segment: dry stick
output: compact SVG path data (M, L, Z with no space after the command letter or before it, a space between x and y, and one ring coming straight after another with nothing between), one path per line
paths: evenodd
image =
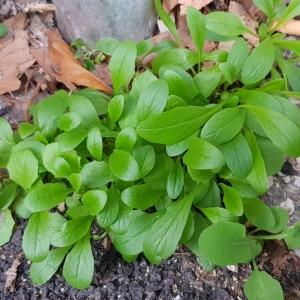
M292 20L287 22L279 28L278 27L277 31L290 35L300 36L300 21L298 20ZM279 21L274 21L273 24L272 28L274 28L277 26L278 22Z

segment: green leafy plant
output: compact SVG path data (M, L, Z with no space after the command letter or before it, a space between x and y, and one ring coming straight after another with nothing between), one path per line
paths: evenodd
M205 15L190 7L187 12L187 22L197 50L191 51L180 47L181 42L175 26L161 7L160 1L155 2L161 18L174 34L176 42L163 42L155 46L148 42L116 42L106 39L100 46L112 56L109 63L115 93L112 98L97 91L86 89L71 93L59 91L31 108L33 123L21 123L17 132L13 132L6 120L0 119L0 167L7 168L10 178L5 181L0 197L0 241L2 245L9 240L14 225L12 214L28 219L23 238L24 253L32 262L30 272L32 281L41 284L49 280L63 263L63 275L69 284L80 289L90 285L93 275L93 259L91 241L100 239L107 235L126 261L134 261L142 252L151 263L157 264L174 253L178 244L184 244L203 262L220 266L252 262L255 269L245 286L245 293L249 299L283 298L280 284L266 273L257 269L255 258L261 251L264 240L283 239L290 249L300 247L300 223L288 228L288 213L280 207L269 207L258 197L267 191L267 178L281 169L285 155L300 156L300 110L288 100L290 95L299 97L296 78L299 70L294 64L298 57L300 42L287 40L272 27L274 18L281 24L300 13L300 1L291 1L287 8L278 9L278 1L265 1L255 1L258 7L267 14L268 22L259 27L260 44L250 51L241 34L250 32L238 18L226 12L215 12ZM204 40L235 40L229 53L222 51L207 53L203 50ZM150 69L143 69L140 63L142 57L149 53L156 54ZM293 50L292 58L285 59L282 53L285 48ZM98 224L98 234L90 232L92 224ZM65 206L65 211L59 214L57 206ZM204 67L209 60L211 68Z

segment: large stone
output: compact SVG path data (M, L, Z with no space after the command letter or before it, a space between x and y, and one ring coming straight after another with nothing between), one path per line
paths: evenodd
M106 37L112 37L121 40L127 40L129 39L138 40L150 37L152 35L156 22L156 15L153 0L62 0L53 0L52 2L56 5L57 9L56 14L57 24L64 38L70 42L75 39L80 38L91 44L100 39Z

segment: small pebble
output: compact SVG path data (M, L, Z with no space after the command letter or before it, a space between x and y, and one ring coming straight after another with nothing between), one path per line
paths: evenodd
M294 201L292 199L288 198L287 199L287 200L280 203L280 207L281 207L287 210L290 216L291 215L295 212L295 210Z
M233 272L237 273L236 272L238 271L238 267L235 265L229 265L225 267L230 271Z
M294 251L296 255L300 258L300 247L299 249L295 249Z
M300 188L300 177L298 176L293 176L293 185L298 188Z
M282 178L283 182L287 184L291 182L291 180L290 176L283 176Z

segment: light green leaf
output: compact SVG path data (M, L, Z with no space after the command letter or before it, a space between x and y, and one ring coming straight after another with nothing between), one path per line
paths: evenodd
M167 212L154 223L151 227L147 233L144 243L143 251L145 255L151 262L156 264L160 262L170 256L175 250L183 232L190 210L194 196L192 195L188 195L182 199L177 201L168 207Z
M186 13L187 15L187 24L192 37L194 43L198 51L199 55L199 63L200 61L201 54L204 44L205 40L206 28L206 21L204 15L203 15L196 9L191 6L189 6Z
M87 209L90 215L95 216L101 211L102 211L106 204L107 200L107 195L105 191L99 190L90 190L83 194L83 195L81 200L83 204Z
M284 239L289 249L296 249L300 248L300 223L298 222L293 226L287 229L286 233L285 231L285 235Z
M24 139L27 137L28 137L34 133L37 128L36 127L36 126L30 123L24 122L23 122L19 124L18 128L18 132L21 138Z
M215 112L219 110L219 106L210 107L188 106L186 107L177 107L171 110L162 113L156 116L151 117L144 121L139 124L137 128L137 132L142 138L146 140L154 143L158 143L168 145L175 144L185 139L190 136L198 130Z
M50 226L50 216L48 212L40 212L32 214L30 218L26 227L23 235L22 246L25 254L27 258L34 262L39 262L45 259L48 253L50 245L49 224Z
M251 112L255 117L266 134L276 147L280 149L283 152L296 157L300 155L300 129L289 119L285 115L260 107L249 105L244 105L243 107Z
M225 164L225 160L223 154L214 146L208 142L199 138L194 138L189 140L189 149L186 153L183 158L184 163L189 167L194 169L203 170L208 170L220 168Z
M115 50L120 44L121 43L117 40L113 38L103 38L96 43L95 48L100 51L107 55L109 55L111 56Z
M231 172L236 176L240 178L244 178L248 176L251 171L253 167L253 158L251 150L246 140L243 135L240 133L227 143L223 144L221 148L225 158L225 160Z
M135 144L137 140L137 135L135 129L128 127L129 128L125 128L118 133L115 144L116 144L116 148L119 149L127 151L131 151Z
M282 72L285 76L287 79L289 84L293 91L299 92L300 90L300 84L298 79L300 75L300 68L291 62L285 59L281 59L279 60L278 61L278 65L279 65Z
M87 148L89 152L95 159L100 160L101 160L102 156L103 146L102 137L100 129L96 127L95 127L91 129L90 130L87 136Z
M8 184L2 189L0 196L0 210L4 210L6 209L12 204L16 197L17 191L17 185L13 182L12 182Z
M63 247L70 246L75 243L79 241L82 238L89 232L93 218L94 217L86 216L86 217L82 217L73 219L69 221L65 222L56 228L57 229L52 232L51 240L51 244L56 247Z
M110 188L107 193L107 202L104 208L97 216L97 222L102 228L106 228L113 224L115 221L118 215L119 209L119 200L121 200L119 191L113 188Z
M60 117L58 124L58 126L61 130L65 131L69 131L78 127L81 122L81 117L75 112L68 112L70 113L66 113Z
M151 207L157 202L158 202L163 193L161 190L157 190L152 187L151 185L147 184L141 184L139 185L135 185L126 189L122 192L121 197L122 200L126 205L135 209L143 210L147 209Z
M275 221L275 225L272 229L268 229L269 232L273 233L277 233L281 232L288 227L289 217L287 210L283 208L279 207L272 207L270 208L273 214Z
M218 222L203 230L199 239L199 250L201 255L213 263L222 266L240 263L247 263L261 252L261 245L256 241L252 239L248 239L246 235L246 227L240 224L229 222Z
M79 289L83 289L89 287L92 281L94 269L94 260L91 247L90 240L90 235L88 235L78 242L76 244L66 257L63 268L63 275L67 282L73 287Z
M221 184L224 194L223 199L226 209L231 213L236 216L241 216L243 213L243 203L241 198L238 192L233 188L225 185L226 184Z
M213 223L215 223L223 221L234 222L238 222L238 218L232 214L227 210L223 208L219 207L210 207L208 208L201 208L202 213Z
M255 226L260 229L264 229L266 230L274 228L275 224L275 219L271 209L261 200L257 198L243 198L244 213L249 221Z
M272 0L254 0L255 5L262 11L270 18L273 17L274 12L273 11L274 1Z
M237 80L237 72L235 66L227 61L227 62L220 63L219 66L220 71L221 71L224 78L229 84L231 84L235 81Z
M263 300L268 299L279 300L283 300L284 298L283 292L279 282L273 278L267 273L263 271L254 270L248 279L244 287L244 291L248 299L249 300Z
M173 169L171 171L168 176L166 188L168 196L172 199L174 199L178 198L183 189L184 185L184 171L179 161L177 161L174 165Z
M110 101L108 105L108 114L113 121L114 122L115 122L121 117L124 106L124 96L122 95L115 95Z
M109 164L111 171L113 175L125 181L133 181L137 179L139 177L140 173L139 166L137 162L132 156L131 154L123 150L121 150L115 149L113 153L111 155L109 159Z
M242 70L244 65L247 58L249 54L248 46L247 42L243 39L242 38L238 38L233 45L228 55L227 62L228 62L234 66L237 73L238 75Z
M206 26L208 30L216 34L224 36L237 36L241 34L249 31L248 29L237 16L227 12L212 12L205 16L206 20Z
M63 151L68 151L72 150L78 146L84 139L86 139L88 132L86 129L82 128L76 128L70 131L66 132L65 132L59 135L58 135L56 140L58 144L60 149Z
M221 144L227 142L233 138L233 137L239 133L243 125L245 118L245 111L241 110L238 108L227 108L212 116L204 126L201 132L201 138L206 140L211 143L217 144Z
M141 93L137 104L136 111L137 118L139 122L144 120L151 116L157 115L163 111L167 102L168 94L169 93L168 86L166 82L162 80L155 80L148 85Z
M140 178L146 176L153 168L155 164L156 157L155 156L155 152L153 147L149 145L147 145L142 147L138 147L134 149L132 154L134 158L137 162L139 166L140 172Z
M4 209L6 210L0 210L0 246L1 246L5 244L10 240L12 233L13 228L15 223L13 217L12 219L11 211L8 209Z
M298 0L291 0L289 3L288 7L285 10L283 14L279 20L276 26L277 27L280 25L284 24L287 21L294 18L295 17L299 15L300 15L300 1Z
M65 201L66 198L70 191L65 185L64 183L47 183L38 185L31 190L24 200L27 207L33 212L45 211L55 207L60 203Z
M241 73L241 79L244 84L253 84L265 78L272 68L275 56L274 47L272 41L268 38L267 38L257 46L246 60Z
M120 92L122 87L123 88L127 89L129 83L133 76L135 72L135 62L137 51L135 43L131 41L127 41L120 44L113 53L109 63L109 69L111 73L114 89L116 94Z
M30 150L25 150L23 151L19 151L12 154L9 160L7 167L11 179L13 180L19 185L25 189L29 189L38 177L38 161Z
M69 249L68 247L64 248L59 248L49 251L46 258L40 262L35 262L31 264L30 269L30 277L33 283L38 284L43 284L50 280L51 278L55 273L58 269Z
M86 186L94 189L103 187L106 184L112 180L111 172L109 166L106 162L100 162L94 161L84 165L80 173L82 182L82 184Z

